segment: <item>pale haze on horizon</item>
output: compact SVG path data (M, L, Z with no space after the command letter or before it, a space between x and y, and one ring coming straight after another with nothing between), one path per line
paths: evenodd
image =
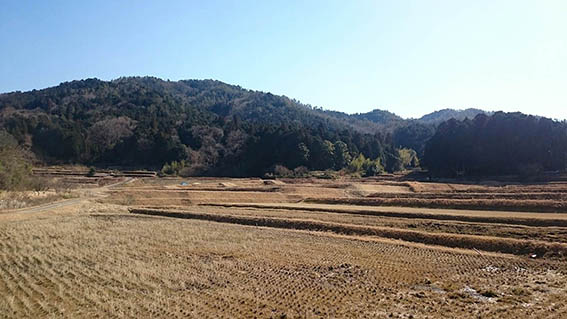
M247 88L281 94L315 106L351 113L366 112L376 108L388 110L404 117L415 117L444 108L462 109L472 107L488 110L518 111L564 120L567 116L567 1L294 1L92 1L53 1L45 2L4 0L0 13L0 92L23 91L54 86L61 82L95 77L105 80L126 76L154 76L166 79L215 79Z

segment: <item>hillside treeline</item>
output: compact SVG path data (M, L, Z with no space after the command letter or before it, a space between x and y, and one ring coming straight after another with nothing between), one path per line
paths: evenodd
M567 167L567 123L554 121L547 118L530 116L519 113L508 113L498 112L490 116L480 114L471 120L467 119L463 121L450 120L443 123L438 127L435 134L428 142L425 151L424 164L433 174L447 176L474 176L503 175L514 174L524 176L536 175L544 171L565 171Z
M544 118L501 112L490 115L476 109L457 111L449 109L439 111L414 120L405 120L390 112L378 110L353 115L316 108L286 97L250 90L213 80L166 81L150 77L130 77L109 81L93 79L67 82L52 88L0 95L0 130L11 147L0 146L6 154L12 154L14 146L34 156L36 163L54 164L75 163L96 166L116 166L161 169L172 173L188 175L259 176L269 173L291 174L308 170L345 169L365 175L374 175L384 171L393 172L406 167L416 167L420 162L436 176L473 176L515 174L536 174L542 171L564 171L567 164L567 150L566 124Z
M140 78L123 78L109 82L93 79L63 83L56 87L36 91L11 93L0 95L1 127L16 139L18 143L34 153L37 161L44 163L78 163L103 166L114 165L160 168L166 163L183 162L185 173L236 176L259 176L271 171L276 164L291 169L302 167L311 170L340 169L348 166L354 157L379 163L380 169L368 171L396 171L403 165L400 151L393 147L391 134L381 134L376 123L362 119L350 119L342 113L323 111L284 97L244 89L213 80L193 80L173 82L144 77Z

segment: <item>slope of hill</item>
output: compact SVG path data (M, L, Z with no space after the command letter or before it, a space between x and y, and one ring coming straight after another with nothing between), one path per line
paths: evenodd
M366 120L385 126L390 126L398 124L405 121L404 119L397 115L388 111L376 109L366 113L358 113L351 116L355 119Z
M517 174L527 178L537 177L544 171L554 172L565 171L567 167L567 123L555 121L547 118L527 115L518 112L512 113L497 112L491 115L479 114L473 119L466 119L461 121L451 120L442 123L427 144L425 151L424 162L433 174L448 176L478 176L512 174Z
M282 164L291 168L304 165L312 169L340 168L344 166L344 159L361 153L371 159L379 158L384 163L392 163L394 170L396 153L382 135L378 134L379 126L370 121L355 119L343 113L315 109L286 97L250 90L213 80L191 80L172 82L150 77L128 77L110 81L94 79L67 82L55 87L27 92L15 92L0 95L0 124L23 145L31 149L41 162L66 162L92 164L107 163L128 165L159 166L167 162L185 160L190 163L195 172L219 173L233 175L260 175L275 164Z
M413 148L421 158L429 147L425 163L436 172L446 173L447 169L482 174L496 168L501 172L515 162L512 173L535 167L547 170L564 169L566 132L564 125L547 119L519 114L508 115L492 114L477 109L455 110L447 109L431 113L419 119L406 120L390 112L379 110L351 115L312 107L286 97L247 89L213 80L186 80L173 82L151 77L127 77L109 81L91 79L68 82L47 89L0 94L0 133L7 133L21 145L33 152L38 163L80 163L90 165L117 165L160 168L166 163L177 162L170 170L184 170L184 174L216 174L234 176L258 176L274 170L278 164L293 169L301 166L316 170L347 168L352 158L357 158L357 169L366 174L375 174L383 169L394 171L403 167L399 148ZM505 129L506 125L531 127L521 140L515 137L515 129ZM498 135L508 138L505 146L497 146ZM472 160L479 156L483 157L481 165ZM468 149L466 145L476 145L475 149ZM468 151L473 153L461 159Z

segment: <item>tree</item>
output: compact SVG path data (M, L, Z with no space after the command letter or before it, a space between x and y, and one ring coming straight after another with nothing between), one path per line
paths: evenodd
M309 161L310 157L310 151L306 144L302 142L297 145L296 158L296 160L293 166L294 167L298 167L306 165Z
M480 176L513 174L523 176L527 174L533 175L543 171L558 171L565 170L566 164L563 159L567 145L567 124L551 120L517 113L497 112L490 116L480 114L473 119L460 121L452 120L442 123L438 128L435 134L427 144L424 160L424 164L433 175L448 176Z
M399 150L399 156L402 162L402 164L403 168L407 169L408 168L414 168L419 167L419 160L416 151L412 149L404 148Z
M407 148L415 150L418 156L419 157L423 157L426 143L435 133L436 128L434 124L425 124L417 122L412 122L407 125L402 126L394 130L393 137L393 141L395 146L401 148Z
M352 159L352 158L349 152L347 144L341 141L336 141L333 145L333 150L334 150L333 154L334 156L334 165L335 169L339 170L345 167L349 164Z
M213 80L192 80L172 82L150 77L129 77L110 81L91 79L63 83L59 86L37 91L0 94L0 126L16 138L19 144L33 151L37 159L46 164L75 163L93 166L115 165L144 167L157 170L168 163L185 161L184 173L233 176L261 176L276 165L282 165L291 169L303 166L311 170L341 169L348 165L352 155L361 153L367 158L385 161L391 138L382 125L359 116L313 108L282 96L248 90ZM384 112L376 111L369 114L374 120L404 121Z
M7 190L15 190L23 188L30 182L31 172L31 166L29 162L26 158L22 149L18 145L15 139L9 134L3 131L0 131L0 189Z
M384 168L381 164L379 159L372 160L367 158L361 153L351 161L347 167L347 171L351 173L356 173L362 176L375 176L380 174L384 172Z
M108 152L112 151L118 144L123 142L133 135L136 126L136 122L125 116L114 118L110 118L96 122L88 130L86 141L90 148L91 156L95 159L103 159L105 155L109 156Z
M399 171L403 169L403 163L401 158L400 157L399 150L392 147L391 147L384 153L385 160L384 164L385 163L384 167L387 172L393 173Z
M310 163L311 168L318 170L323 170L330 169L334 167L334 145L330 141L326 140L316 137L313 142L310 148L311 152Z

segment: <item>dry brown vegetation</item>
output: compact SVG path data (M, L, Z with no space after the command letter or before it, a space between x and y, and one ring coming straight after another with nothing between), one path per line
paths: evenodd
M46 191L0 191L0 212L10 210L19 209L27 207L40 205L66 199L78 197L77 193L66 190L48 190Z
M76 205L44 211L0 213L0 317L65 317L270 318L486 318L540 317L559 318L567 317L567 214L534 212L437 209L417 207L361 206L328 203L381 199L462 200L466 199L491 201L510 200L518 201L545 200L564 204L567 184L495 186L444 184L371 180L294 180L268 184L258 179L159 179L151 178L94 192ZM308 198L320 200L328 204L305 203Z
M497 237L436 233L431 233L412 230L398 229L390 227L370 227L357 225L334 223L303 219L277 218L271 218L252 216L241 216L219 213L213 214L193 212L142 208L134 208L129 211L134 214L139 214L180 218L205 220L235 224L272 227L277 228L332 232L340 234L370 236L398 239L414 242L451 247L465 248L516 254L536 254L540 256L555 257L561 258L567 256L567 244L555 243L549 243L540 241L496 238Z
M307 202L331 204L361 205L376 206L395 206L410 207L433 208L462 209L467 209L510 211L545 212L567 212L567 201L563 200L524 200L492 199L463 199L431 198L427 199L421 198L413 198L344 198L322 199L307 199Z

